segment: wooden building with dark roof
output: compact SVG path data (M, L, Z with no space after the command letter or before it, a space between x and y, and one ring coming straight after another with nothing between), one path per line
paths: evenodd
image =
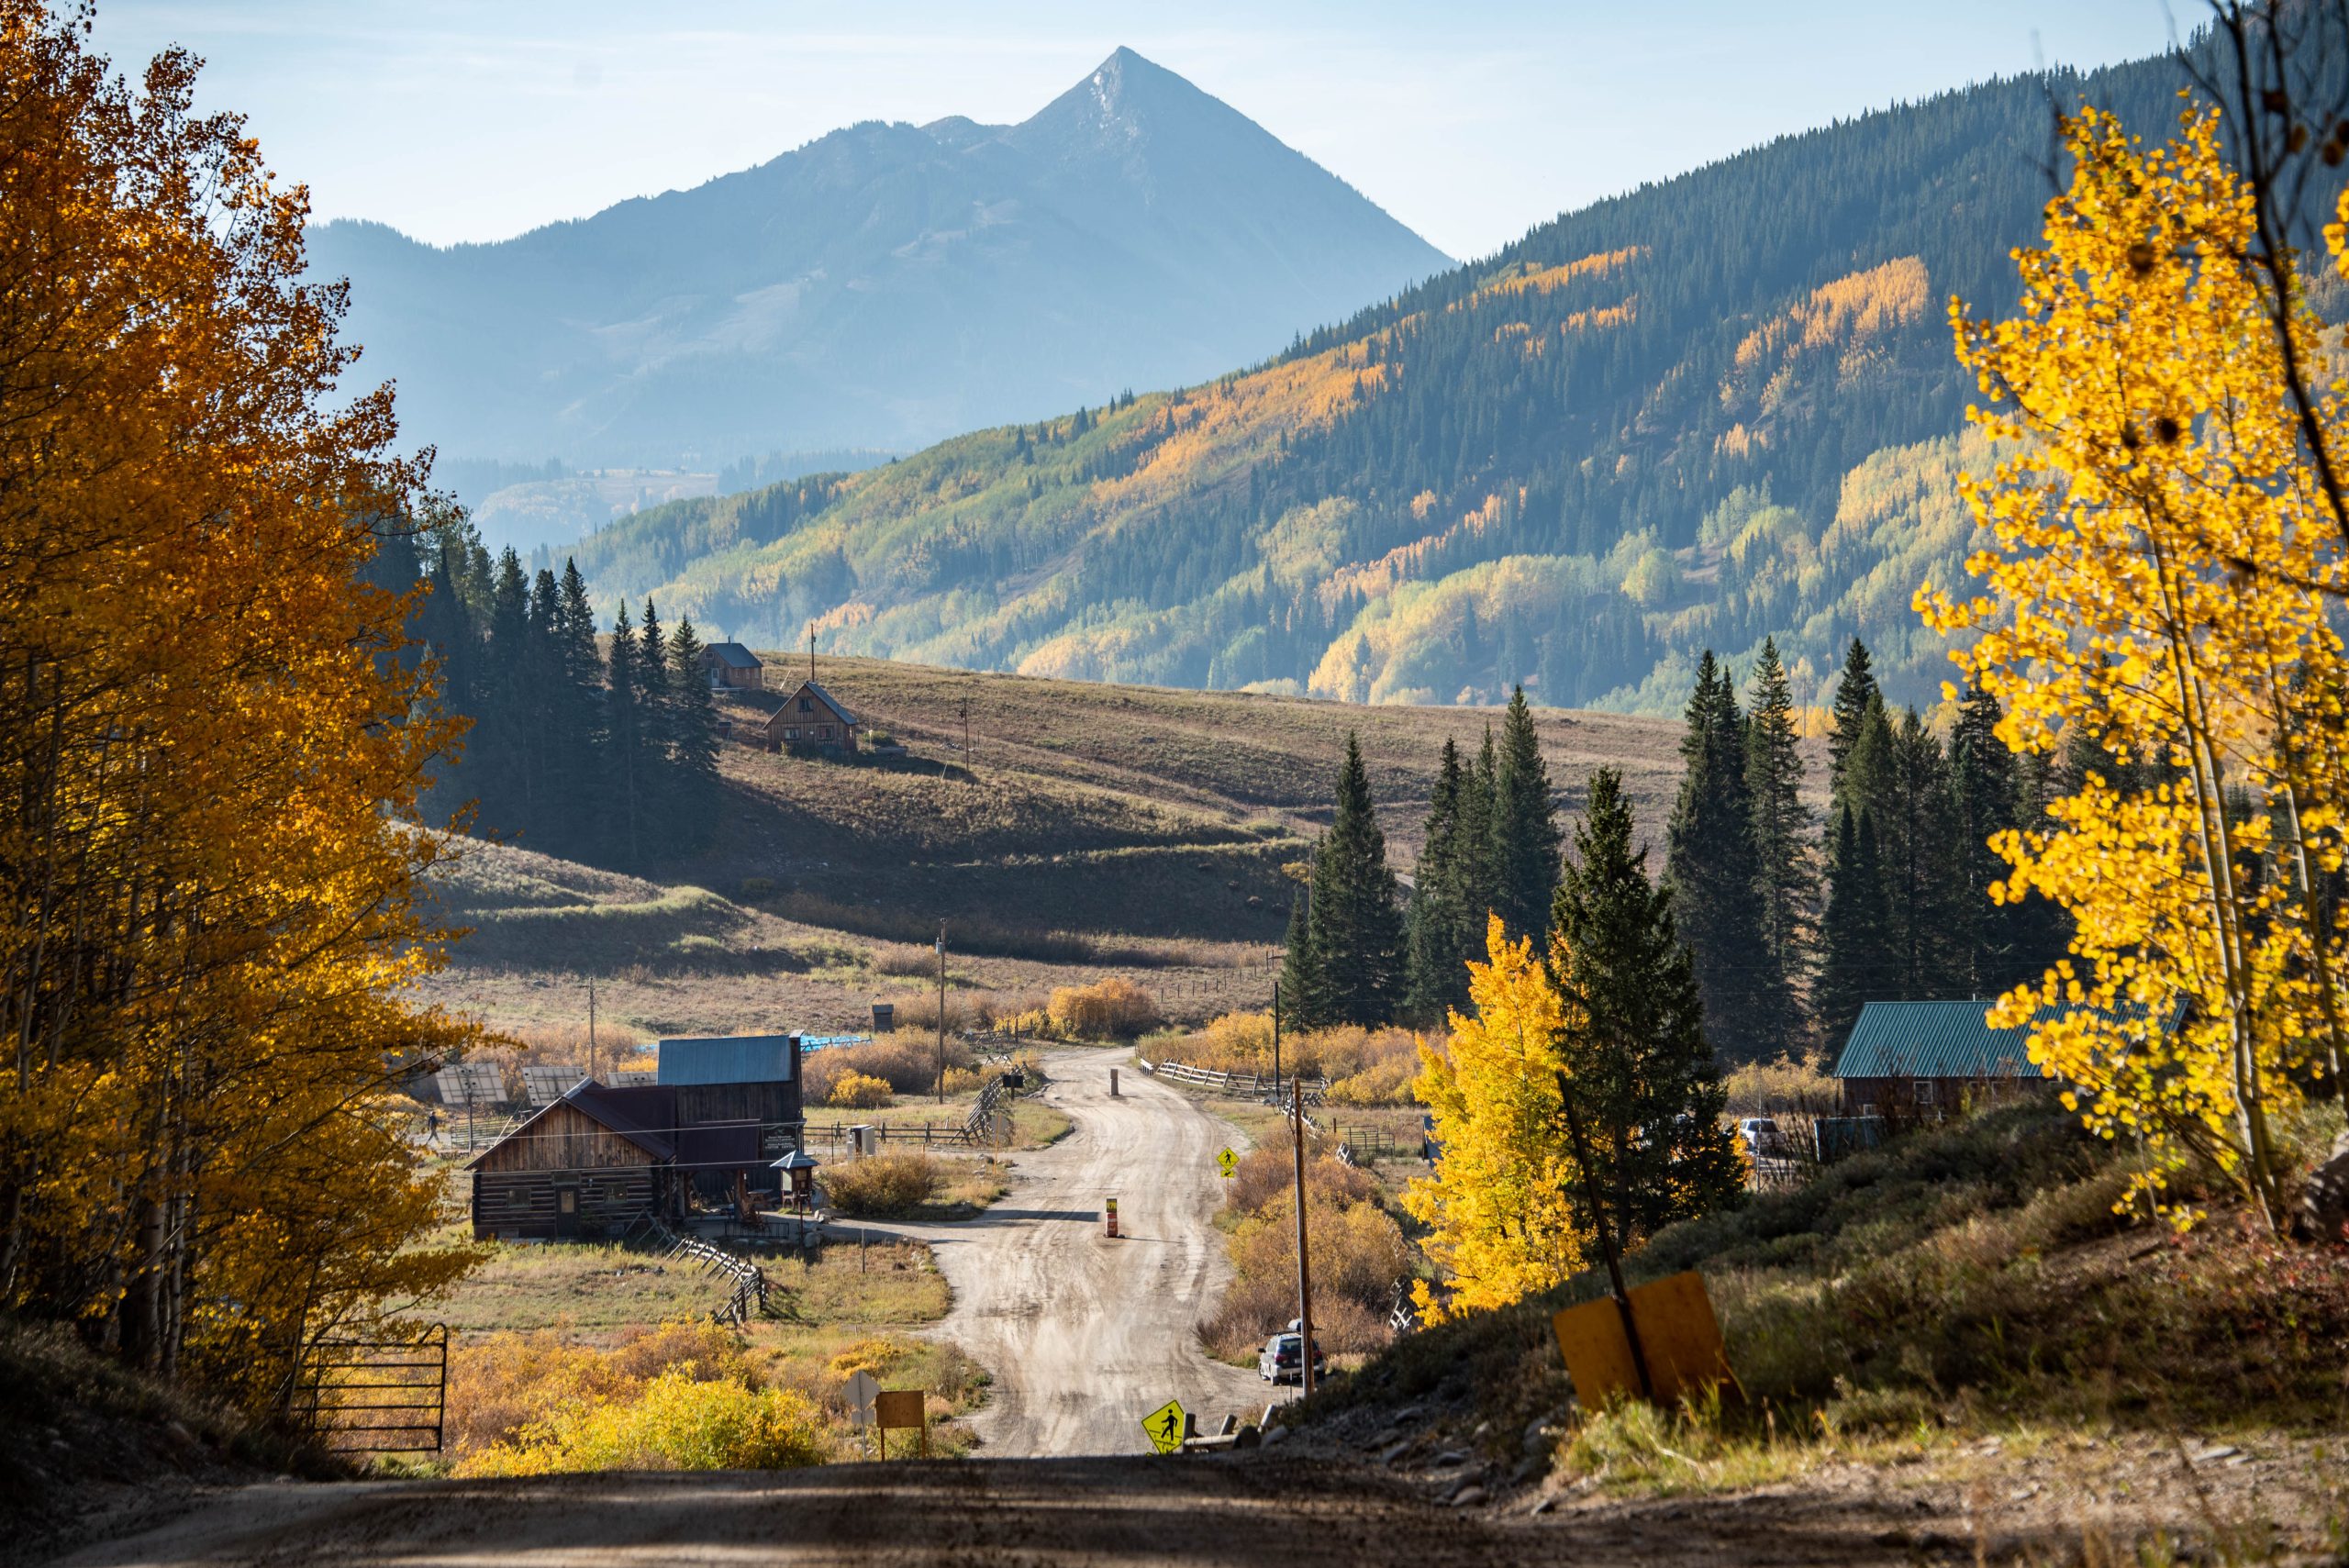
M862 721L812 678L804 678L789 690L767 719L763 736L769 750L811 751L823 753L852 754L856 751Z
M563 1239L617 1235L647 1213L667 1221L682 1218L696 1201L718 1205L739 1189L779 1199L785 1178L774 1162L804 1147L799 1037L772 1035L662 1040L653 1083L615 1087L584 1078L470 1162L475 1239Z

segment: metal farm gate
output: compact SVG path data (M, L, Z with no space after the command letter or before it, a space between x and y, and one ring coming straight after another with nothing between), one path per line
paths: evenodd
M440 1451L443 1440L449 1333L445 1325L436 1323L414 1337L328 1339L315 1340L306 1348L289 1396L288 1412L328 1451L347 1453L409 1453Z

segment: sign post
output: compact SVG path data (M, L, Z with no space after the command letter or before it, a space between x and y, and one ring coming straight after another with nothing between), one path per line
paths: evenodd
M1235 1178L1238 1157L1233 1150L1227 1146L1217 1156L1216 1162L1221 1179L1228 1181Z
M849 1381L846 1390L852 1401L851 1419L853 1426L861 1429L873 1427L875 1416L875 1400L881 1391L878 1383L869 1373L860 1370Z
M874 1410L883 1458L886 1456L885 1435L889 1429L914 1429L919 1432L919 1457L928 1458L926 1404L925 1391L915 1389L878 1392L875 1396Z
M1119 1227L1117 1201L1116 1197L1108 1197L1105 1203L1105 1225L1106 1236L1109 1239L1117 1239L1119 1233Z
M1179 1400L1171 1400L1142 1419L1142 1429L1157 1453L1163 1454L1172 1453L1180 1448L1187 1430L1187 1417Z

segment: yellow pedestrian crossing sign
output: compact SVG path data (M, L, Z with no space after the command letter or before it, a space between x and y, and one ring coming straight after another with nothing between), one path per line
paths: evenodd
M1179 1401L1172 1400L1144 1418L1142 1424L1146 1435L1157 1452L1163 1454L1173 1452L1179 1449L1186 1431L1186 1416Z
M1233 1178L1238 1162L1238 1156L1230 1148L1226 1147L1218 1154L1216 1162L1222 1178L1228 1180Z

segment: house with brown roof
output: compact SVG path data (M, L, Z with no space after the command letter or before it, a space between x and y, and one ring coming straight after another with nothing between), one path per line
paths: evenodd
M849 755L856 751L861 721L812 678L803 679L785 695L782 704L767 718L763 736L768 749L803 751Z
M703 667L712 689L763 690L763 664L742 643L728 641L710 644L704 648L702 655Z

